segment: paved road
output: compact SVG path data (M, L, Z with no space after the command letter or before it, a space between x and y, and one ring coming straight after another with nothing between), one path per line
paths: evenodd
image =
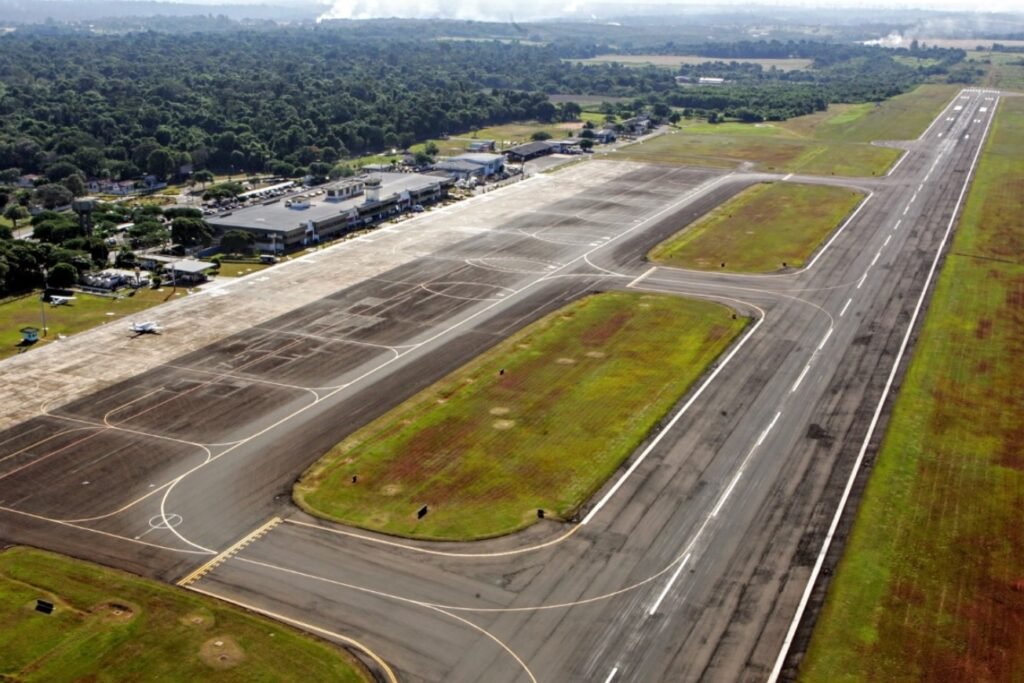
M888 179L784 179L859 185L872 194L806 269L775 276L744 276L653 268L642 257L651 246L745 187L770 176L639 166L479 231L467 239L26 422L0 435L0 535L121 566L259 609L374 652L404 681L579 681L764 680L771 672L862 444L996 105L994 93L965 90L916 142ZM613 288L691 294L720 300L758 320L692 395L670 416L571 526L547 521L513 537L473 544L405 543L320 522L298 513L287 498L293 479L322 452L349 433L532 320L587 292ZM551 175L530 182L560 182Z

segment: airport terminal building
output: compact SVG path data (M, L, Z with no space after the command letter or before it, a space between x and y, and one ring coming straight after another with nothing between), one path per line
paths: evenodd
M415 206L428 204L445 198L454 181L448 178L412 173L379 173L367 177L351 178L309 190L298 195L274 198L257 205L239 209L208 218L208 223L221 235L230 230L242 230L255 236L257 249L269 252L289 251L337 237L347 232L365 227L394 216Z

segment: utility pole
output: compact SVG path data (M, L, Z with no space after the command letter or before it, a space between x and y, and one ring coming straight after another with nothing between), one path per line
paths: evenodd
M45 314L45 306L46 302L45 299L48 286L47 280L48 274L47 268L44 265L41 270L43 276L44 284L43 292L40 296L40 307L43 337L47 335L47 328Z

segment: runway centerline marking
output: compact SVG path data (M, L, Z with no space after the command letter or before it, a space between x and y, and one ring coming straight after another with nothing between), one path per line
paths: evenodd
M763 430L756 443L756 446L760 446L774 427L781 416L782 412L778 411L773 418L767 427ZM819 350L821 348L819 345Z
M871 262L870 267L872 267L876 264L880 257L882 251L878 251L874 256Z
M900 226L902 222L902 219L900 219L894 224L893 228L894 232L896 229L897 231Z
M672 587L684 568L689 562L691 556L688 552L684 557L655 601L652 605L648 612L649 617L655 615L659 608ZM612 680L610 675L607 680Z
M843 317L845 313L849 307L852 302L852 298L848 298L846 302L842 308L839 314L839 317Z
M804 366L804 367L797 379L792 386L790 393L794 393L797 390L810 368L810 362Z
M618 672L618 667L616 666L609 672L608 676L604 679L604 683L610 683L614 679Z
M861 277L856 286L856 289L860 289L864 283L866 279L867 275L866 271Z
M830 327L822 339L817 348L817 351L821 351L829 339L833 332L834 328Z

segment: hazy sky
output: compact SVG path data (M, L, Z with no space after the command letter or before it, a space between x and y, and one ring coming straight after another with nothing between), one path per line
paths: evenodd
M439 16L452 18L505 20L511 17L522 20L560 16L569 14L589 16L587 0L320 0L325 7L325 17L342 18L366 18L382 16L425 17ZM635 5L728 5L749 7L753 4L769 7L773 5L789 7L798 6L836 8L836 7L905 9L909 8L997 12L1006 11L1020 11L1020 0L988 0L981 5L975 0L755 0L704 0L697 2L690 0L605 0L602 4L626 8ZM301 0L177 0L181 2L196 2L213 5L246 4L289 5Z

